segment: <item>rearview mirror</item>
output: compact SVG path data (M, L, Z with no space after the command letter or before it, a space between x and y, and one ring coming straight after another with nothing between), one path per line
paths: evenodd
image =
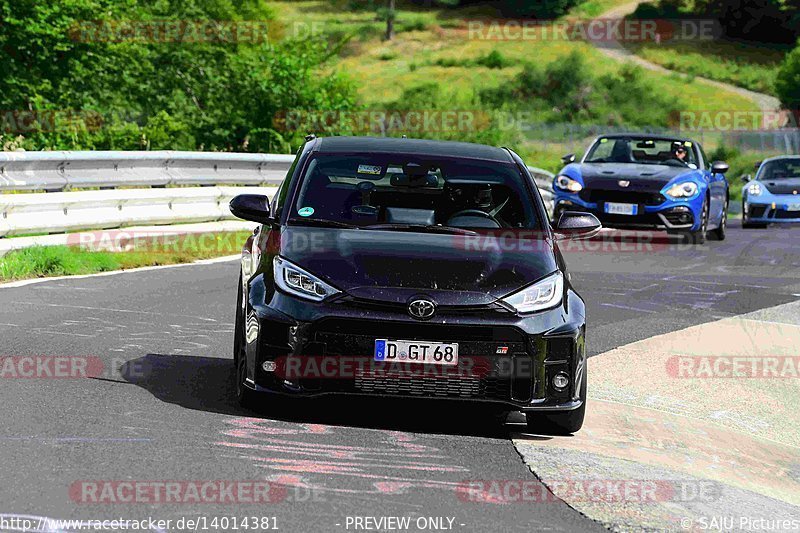
M713 173L724 174L729 170L729 165L722 161L716 161L712 163L711 170Z
M561 158L562 163L566 165L571 163L575 161L575 155L574 153L570 153L565 155Z
M233 198L230 203L230 209L232 214L239 218L263 224L271 224L275 220L270 216L269 199L266 195L244 194Z
M591 238L598 234L602 228L600 221L591 213L571 211L566 211L561 214L555 228L555 234L556 240L563 240L570 239L575 240Z

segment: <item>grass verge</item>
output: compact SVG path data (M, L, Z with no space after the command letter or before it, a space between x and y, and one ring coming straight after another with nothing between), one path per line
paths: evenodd
M214 233L194 234L139 240L129 245L117 243L98 243L91 249L75 246L40 246L14 251L0 258L0 282L46 277L89 274L143 267L187 263L199 260L238 254L250 232L222 232Z
M784 56L789 50L749 43L719 40L711 42L697 41L689 41L677 43L656 44L651 42L625 45L642 58L672 70L695 76L700 76L727 83L758 92L775 95L774 82Z

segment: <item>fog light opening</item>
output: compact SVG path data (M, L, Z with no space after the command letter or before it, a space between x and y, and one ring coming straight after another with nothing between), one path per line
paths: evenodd
M262 363L262 369L266 372L274 372L276 369L276 363L273 361L266 361Z
M552 383L553 387L559 391L565 390L569 385L569 377L565 372L560 372L552 378Z

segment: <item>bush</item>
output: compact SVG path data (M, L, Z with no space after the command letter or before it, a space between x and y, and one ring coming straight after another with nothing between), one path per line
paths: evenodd
M575 52L564 58L556 60L542 68L533 64L526 64L513 82L479 92L479 99L484 106L532 112L544 122L565 122L591 124L645 126L666 124L680 107L676 100L662 95L645 77L642 68L624 64L617 73L600 76L595 75L581 55Z
M502 53L497 50L492 50L491 52L484 56L479 57L475 62L477 65L486 67L492 69L500 69L505 68L511 64L511 63Z
M167 0L156 2L115 2L111 0L74 0L64 3L41 5L30 1L0 0L3 22L0 26L0 48L4 73L0 78L0 109L57 112L68 110L93 113L102 119L99 129L81 120L59 120L54 127L22 132L23 139L13 144L29 149L132 149L283 150L302 141L299 133L277 130L274 118L287 109L339 110L353 107L356 93L351 84L338 75L320 75L321 66L340 48L323 38L269 42L116 42L91 31L77 32L90 21L113 29L119 20L269 20L272 13L260 4L222 0Z
M788 109L795 110L800 109L800 46L798 46L786 56L777 74L775 82L775 90L782 104Z

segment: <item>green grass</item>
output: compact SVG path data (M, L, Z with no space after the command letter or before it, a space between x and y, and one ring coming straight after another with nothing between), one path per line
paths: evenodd
M204 259L238 254L250 233L246 232L221 232L223 233L189 235L171 238L163 237L156 241L139 242L129 251L104 251L89 250L76 246L61 246L33 247L11 252L0 258L0 281L7 281L45 277L89 274L142 267L186 263Z
M645 43L627 44L628 48L641 57L668 69L725 82L754 91L775 95L774 81L783 58L787 50L780 48L766 46L750 43L745 43L719 40L711 42L693 41L678 43Z
M508 40L504 41L471 39L465 20L482 16L497 17L497 13L484 13L481 6L459 9L427 9L404 2L398 2L398 27L405 20L413 19L415 29L424 26L425 30L401 31L392 42L382 40L382 23L376 21L372 11L351 11L345 1L335 0L323 2L314 0L284 1L270 3L278 18L286 22L318 23L324 32L340 35L353 35L338 61L334 61L332 70L346 72L356 85L362 103L374 107L397 100L406 88L433 80L449 88L453 106L471 102L480 90L508 83L519 73L526 62L545 64L562 59L575 50L584 55L597 74L616 72L621 68L620 63L603 55L586 42L555 40ZM657 83L665 94L680 98L690 109L715 111L720 110L757 111L757 106L747 98L699 83L649 71L644 73L645 77ZM480 64L492 53L502 55L504 68L493 68ZM619 0L601 0L603 7L617 5Z

